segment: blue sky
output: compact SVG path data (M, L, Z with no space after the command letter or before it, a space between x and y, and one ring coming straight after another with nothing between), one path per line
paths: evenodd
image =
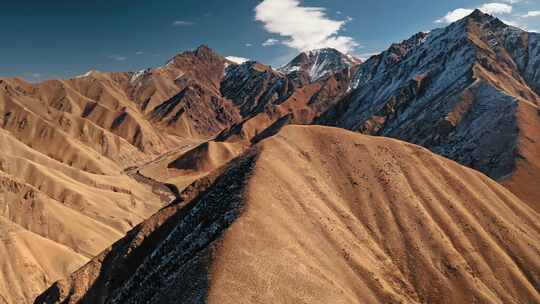
M163 64L167 59L184 50L196 48L199 44L207 44L223 55L254 59L274 66L283 64L300 51L308 48L330 46L364 57L387 48L391 43L402 40L419 31L425 31L442 26L476 8L486 10L506 21L531 31L540 31L540 0L504 0L482 1L460 0L279 0L205 0L62 0L48 1L27 0L3 2L0 14L0 36L3 42L0 51L0 76L18 76L34 81L52 78L66 78L81 74L91 69L106 71L130 71Z

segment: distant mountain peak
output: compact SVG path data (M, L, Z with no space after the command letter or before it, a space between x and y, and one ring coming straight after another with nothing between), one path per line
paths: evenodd
M198 56L214 55L217 54L216 52L207 45L206 44L202 44L195 50L195 54Z
M487 16L491 17L492 16L483 12L479 9L478 8L474 10L468 17L475 18L483 17L487 17Z
M459 21L457 22L466 22L468 23L473 22L473 23L486 25L498 27L511 27L503 21L496 17L489 14L485 13L478 9L476 9L470 14Z
M306 72L309 76L311 81L316 81L329 75L340 71L344 69L353 67L363 62L359 59L351 55L345 54L333 48L322 48L302 52L286 65L278 69L281 72L285 74L292 74L302 72Z
M206 44L202 44L194 50L185 51L176 55L169 60L166 65L168 66L175 63L178 59L183 58L191 57L192 58L196 58L203 61L220 61L225 62L226 58L216 52Z

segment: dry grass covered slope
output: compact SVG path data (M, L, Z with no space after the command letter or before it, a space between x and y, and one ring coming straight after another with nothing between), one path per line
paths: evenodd
M135 225L147 218L169 201L171 195L158 182L139 176L137 166L180 146L212 136L234 122L239 115L228 101L219 95L219 85L228 61L205 46L177 55L164 66L137 72L105 73L95 71L67 80L51 80L34 84L18 79L0 77L0 209L0 229L16 227L25 240L31 239L48 244L39 255L34 255L30 247L20 246L2 260L0 298L9 303L24 303L30 301L42 290L56 280L67 275L117 240ZM1 239L0 245L10 247L16 237L7 237ZM30 268L38 279L28 279ZM59 263L42 265L55 258Z
M0 303L4 304L19 303L24 303L42 291L44 285L74 271L86 262L87 258L67 247L31 232L0 216L0 254L2 258L0 262L0 272L2 276L0 283Z
M367 136L334 128L310 126L286 126L276 135L262 141L237 159L187 188L183 195L184 199L162 210L69 278L53 285L36 303L138 303L142 301L169 303L351 303L534 303L540 302L540 226L537 213L502 186L480 173L434 154L423 148L396 140Z
M6 254L2 254L0 278L0 295L8 303L27 303L49 284L70 273L122 236L127 230L153 213L163 204L162 198L152 192L150 187L139 183L122 173L120 167L111 162L104 173L96 174L59 162L22 143L5 130L0 130L0 145L4 148L0 154L0 227L2 231L0 245L6 249Z

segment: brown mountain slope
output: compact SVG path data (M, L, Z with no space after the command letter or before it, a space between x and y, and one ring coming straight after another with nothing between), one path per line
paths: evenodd
M163 199L152 193L152 189L122 174L119 166L103 158L102 162L105 173L94 174L60 162L20 142L9 133L0 129L0 198L0 231L11 231L13 227L17 227L17 233L12 235L2 233L1 246L8 248L17 245L2 261L0 295L8 303L25 303L32 299L49 284L68 274L115 241L134 225L145 219L161 206ZM51 148L60 148L51 142ZM88 149L79 143L76 147ZM24 242L18 245L22 241L17 241L20 235ZM22 246L31 242L31 247Z
M182 191L192 183L197 180L209 174L214 170L222 166L245 151L250 146L242 143L217 142L210 140L202 143L187 145L177 150L173 150L139 167L139 172L143 175L152 179L168 185L174 185L178 191Z
M180 137L195 138L209 138L223 129L240 120L238 111L229 100L220 95L220 86L227 66L234 64L204 45L193 51L186 51L172 58L167 64L163 66L134 73L127 84L125 84L128 95L160 130Z
M184 191L182 199L165 208L67 279L59 281L34 302L37 303L254 303L535 303L540 301L540 227L536 213L506 189L480 173L433 154L423 148L395 140L365 136L339 129L309 126L287 126L274 136L262 141L226 167L195 183Z
M31 84L19 79L0 78L0 117L3 121L3 128L9 130L22 141L36 145L47 142L61 131L82 142L97 153L128 166L143 160L148 160L175 147L185 138L209 138L240 119L238 112L231 102L220 95L220 86L226 66L233 64L204 45L195 50L182 53L172 58L166 65L137 72L107 73L93 71L69 80L51 80L36 84ZM69 140L64 143L66 149L78 151L77 144ZM63 162L61 155L51 155Z
M540 213L540 176L540 110L533 105L522 102L517 106L518 126L520 132L520 136L518 145L519 149L518 151L519 155L515 165L515 169L513 173L502 180L501 183L519 197L530 205L536 211Z
M0 283L0 304L23 303L39 294L47 283L64 277L75 270L86 262L87 258L76 253L69 248L42 237L27 230L0 216L0 256L0 272L2 276Z
M205 46L179 54L164 66L139 72L104 73L95 71L67 80L51 80L34 84L18 79L0 78L0 203L0 229L16 226L27 239L35 238L50 245L25 264L16 261L34 254L23 247L12 252L9 259L3 261L12 268L3 268L0 274L0 297L11 303L24 303L33 299L38 292L100 252L124 235L131 228L154 213L174 196L163 185L138 174L137 166L180 146L213 136L239 119L237 112L229 101L220 96L219 87L226 66L231 63ZM41 279L28 279L29 268L35 268L35 276ZM40 267L52 259L66 262ZM12 239L4 238L1 245L8 246ZM69 268L60 266L70 264Z
M194 87L189 87L156 108L152 113L152 117L158 117L176 132L193 135L194 140L183 145L178 149L173 149L140 167L141 174L165 183L173 184L181 190L195 180L209 173L208 168L216 168L239 154L253 142L265 137L288 124L308 124L334 103L347 94L352 76L358 66L328 67L328 74L317 81L310 82L297 75L286 75L260 63L251 61L241 65L229 64L225 70L225 74L220 84L221 95L232 102L225 101L214 104L223 106L222 110L210 111L204 108L204 97L212 95L194 94ZM186 131L186 127L192 124L176 121L179 112L182 115L186 106L191 109L191 113L199 113L196 117L201 121L216 121L211 130L222 130L215 138L197 147L192 143L201 142L196 130L192 133ZM192 159L195 153L202 161L207 163L206 169L186 170L175 165L179 160ZM231 104L235 107L233 112L228 110ZM235 115L239 110L242 120ZM237 122L226 128L230 122Z

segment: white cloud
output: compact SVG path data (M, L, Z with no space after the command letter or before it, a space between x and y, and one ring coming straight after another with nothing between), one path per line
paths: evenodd
M126 61L127 59L127 57L119 55L112 55L108 56L109 59L117 61Z
M275 45L279 43L279 40L272 38L270 38L268 39L262 43L262 46L268 47L266 46L271 46Z
M233 56L227 56L226 59L235 63L240 64L241 64L245 62L249 61L249 59L241 57Z
M530 25L523 23L523 20L515 20L501 19L501 21L508 25L520 28L521 29L528 32L538 32L535 30L530 28Z
M40 82L41 81L47 78L51 78L52 75L45 75L40 73L32 72L26 72L19 76L21 77L27 81L34 83Z
M518 23L518 22L510 20L501 19L502 22L508 25L516 27L524 27Z
M470 8L459 8L449 12L443 17L435 21L437 23L451 23L459 20L471 14L475 10ZM508 14L512 12L512 6L508 4L502 3L487 3L477 7L483 12L489 14Z
M338 35L348 21L344 20L333 20L328 18L326 14L326 9L321 7L307 7L301 6L299 0L265 0L255 7L255 19L263 23L266 30L271 33L278 34L287 38L281 42L290 47L301 51L319 48L329 47L337 49L345 53L349 53L360 45L351 37Z
M540 15L540 11L528 11L530 12L526 12L528 13L522 16L522 17L526 18L531 17L539 17Z
M515 4L526 1L524 0L504 0L502 1L508 3L513 4Z
M479 9L485 13L490 14L508 14L512 12L512 6L508 4L502 3L486 3L479 7Z
M253 45L250 43L246 43L245 45L246 47L250 47Z
M172 25L175 26L191 26L195 23L189 21L181 20L177 20L173 21Z
M142 55L145 53L142 51L138 51L134 53L137 55Z
M474 11L470 9L459 8L449 12L443 17L437 20L436 19L436 23L451 23L461 19L469 15Z
M28 73L24 73L25 76L33 78L41 78L42 76L42 74L40 73L30 72L26 72Z

